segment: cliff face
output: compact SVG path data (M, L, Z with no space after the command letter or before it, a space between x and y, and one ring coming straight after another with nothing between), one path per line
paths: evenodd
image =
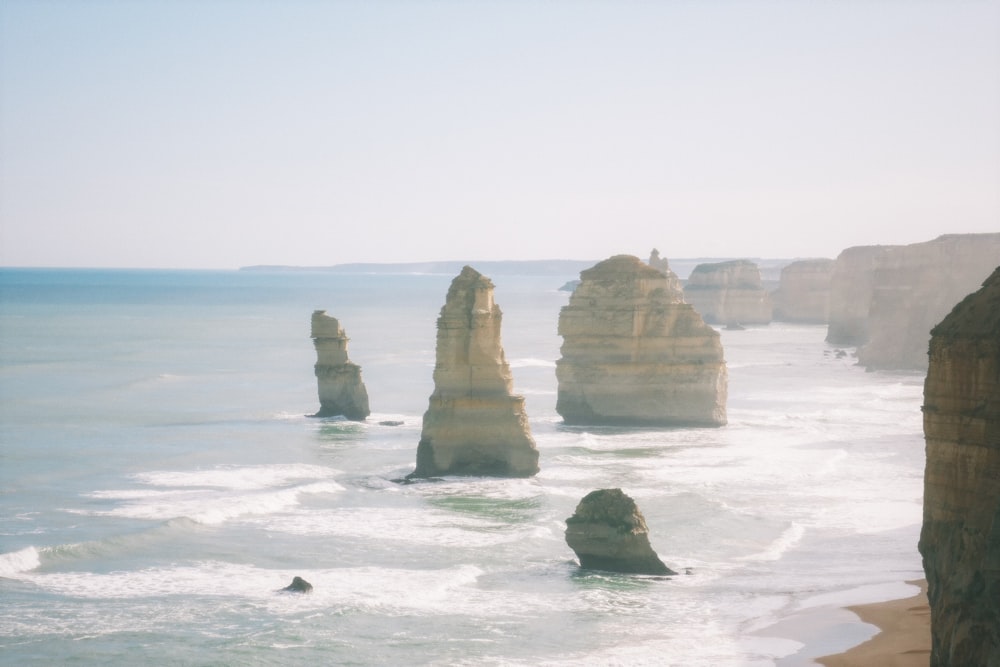
M872 299L869 314L869 339L858 351L858 362L870 369L927 369L927 348L931 328L945 316L958 301L978 288L1000 262L1000 234L945 235L929 242L887 248L878 256L874 270Z
M762 286L759 268L755 263L745 260L734 260L725 262L700 264L694 268L684 288L684 297L707 322L723 324L768 324L772 319L773 306L769 294Z
M425 414L413 477L448 475L488 475L518 477L532 476L538 472L538 452L530 433L523 397L512 395L512 377L501 343L501 310L494 302L492 282L467 265L452 282L439 317L434 378L435 387Z
M924 425L927 458L925 472L923 525L919 545L928 582L932 636L931 666L1000 665L1000 268L996 269L979 291L967 297L931 332L929 366L924 389Z
M370 414L368 394L361 377L361 367L348 360L347 348L349 340L337 319L329 316L322 310L317 310L312 314L311 325L311 334L317 354L317 362L314 369L317 378L320 409L315 416L321 417L342 415L348 419L357 421L364 420Z
M556 369L558 384L557 410L568 424L674 425L678 424L719 425L726 423L727 373L719 334L702 320L689 303L684 303L679 280L672 272L662 273L632 256L618 255L581 272L581 282L560 314L558 331L564 340Z
M856 246L843 250L835 261L830 287L829 320L826 341L832 344L857 346L868 341L868 318L872 298L874 281L874 271L877 259L887 246Z
M833 259L811 259L793 262L781 269L779 289L772 295L774 319L780 321L808 323L825 323L829 322L831 280L835 264Z
M601 489L590 493L579 502L573 515L566 520L567 526L565 536L567 543L575 552L583 568L604 570L626 573L658 575L668 575L677 574L663 563L652 548L648 538L648 527L634 500L618 489Z

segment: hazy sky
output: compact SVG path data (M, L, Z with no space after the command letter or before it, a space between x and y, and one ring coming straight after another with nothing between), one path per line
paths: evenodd
M0 266L231 267L253 264L325 265L343 262L562 258L599 259L622 252L645 256L654 245L667 257L832 257L850 245L925 241L947 232L1000 232L1000 0L631 1L211 0L1 0L0 25Z

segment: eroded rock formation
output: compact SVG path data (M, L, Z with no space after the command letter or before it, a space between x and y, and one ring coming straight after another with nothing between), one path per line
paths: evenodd
M661 256L658 250L655 247L651 252L649 259L647 263L651 267L666 273L671 271L667 258Z
M576 554L583 568L635 574L668 575L677 574L662 562L650 545L646 522L633 499L623 493L621 489L602 489L591 492L579 502L573 515L566 520L565 541Z
M315 366L315 374L317 378L320 409L315 416L321 417L342 415L348 419L357 421L364 420L370 414L368 394L361 377L361 367L351 362L348 358L347 349L349 340L337 319L330 316L323 310L317 310L312 314L311 333L317 353L317 362Z
M705 323L691 305L684 302L679 280L668 268L666 273L652 268L633 256L617 255L581 272L581 283L560 313L558 332L564 338L556 370L558 382L557 410L567 424L690 425L720 425L726 423L727 373L719 333Z
M931 332L928 373L925 381L923 416L927 458L925 471L923 524L919 545L926 575L931 612L932 666L1000 665L1000 267L985 282L982 289L961 301Z
M721 324L766 324L771 321L773 308L770 295L762 286L759 268L755 263L745 260L734 260L724 262L699 264L693 270L684 288L684 297L707 322Z
M827 323L829 319L830 286L835 263L833 259L811 259L792 262L781 269L779 288L772 294L773 318L779 321L807 323Z
M512 395L512 375L501 344L501 310L494 302L492 281L467 265L452 282L438 320L434 390L424 417L415 470L410 477L418 478L445 475L480 475L526 477L538 473L538 452L531 436L522 396Z
M931 328L946 315L954 304L976 289L1000 262L1000 234L950 234L927 242L900 246L862 246L845 249L837 259L831 283L830 319L826 341L840 345L856 345L859 363L870 369L922 370L927 367L927 347Z

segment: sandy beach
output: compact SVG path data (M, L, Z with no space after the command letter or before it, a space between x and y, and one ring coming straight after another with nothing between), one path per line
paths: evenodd
M875 665L890 667L926 667L929 663L931 641L930 634L930 614L926 592L926 580L906 582L920 587L920 592L915 596L883 602L847 607L865 622L877 626L881 631L869 640L842 653L816 658L817 662L827 667L868 667Z

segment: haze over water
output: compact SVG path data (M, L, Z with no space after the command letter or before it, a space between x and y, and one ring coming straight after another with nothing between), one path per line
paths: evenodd
M496 301L504 312L503 342L541 454L541 474L529 480L461 478L403 486L393 481L411 471L432 381L436 316L453 275L352 275L233 272L5 270L0 271L0 582L0 649L11 664L56 664L76 660L114 664L595 664L757 665L809 663L800 642L768 636L768 625L804 612L891 593L922 573L917 549L922 489L921 373L868 373L824 343L825 327L780 324L721 333L729 370L729 425L715 429L606 429L564 427L555 411L556 321L567 294L556 289L572 276L494 276ZM613 486L633 496L646 517L653 546L670 567L688 573L670 579L581 572L563 538L564 520L587 491ZM365 424L304 417L318 407L308 317L319 307L340 319L351 338L350 357L362 366L374 413ZM822 653L835 652L867 637L864 627L850 625L832 634ZM276 593L298 575L316 587L308 597Z

